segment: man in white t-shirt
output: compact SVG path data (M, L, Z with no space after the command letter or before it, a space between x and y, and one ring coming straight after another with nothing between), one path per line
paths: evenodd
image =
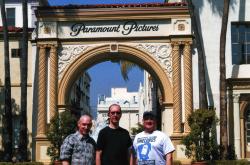
M130 163L136 165L134 164L143 165L172 165L173 163L173 158L172 154L175 150L175 149L169 137L164 133L160 131L156 130L156 115L152 112L148 111L143 114L143 123L144 131L136 135L133 143L134 157L133 161Z

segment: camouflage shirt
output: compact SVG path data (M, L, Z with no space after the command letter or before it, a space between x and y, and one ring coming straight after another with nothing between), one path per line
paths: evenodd
M66 137L61 147L60 156L60 160L65 160L69 161L71 165L94 165L95 163L95 152L96 144L95 142L89 135L85 136L81 135L77 130L77 132Z

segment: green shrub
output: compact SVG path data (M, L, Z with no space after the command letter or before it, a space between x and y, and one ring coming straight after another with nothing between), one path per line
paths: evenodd
M0 165L13 165L11 164L20 165L43 165L43 163L41 162L18 162L14 163L8 162L0 162Z
M137 127L132 127L131 130L131 134L134 135L135 135L143 131L144 129L143 130L143 125L139 123L137 123Z
M195 161L210 160L214 160L219 159L219 145L217 144L216 135L216 129L215 127L218 121L216 117L215 112L214 110L200 109L196 109L188 118L188 123L191 129L190 133L182 139L182 144L186 145L185 154L188 158L192 158Z
M209 161L209 163L208 161L209 165L250 165L250 162L246 160L218 160L214 161Z
M51 144L48 148L47 151L47 155L49 155L51 159L51 162L54 162L55 160L59 160L60 152L60 148L62 144L64 139L70 134L75 132L76 130L77 121L75 116L73 115L68 111L63 111L65 112L60 113L60 116L57 112L56 114L52 119L51 118L50 125L46 133L46 135Z

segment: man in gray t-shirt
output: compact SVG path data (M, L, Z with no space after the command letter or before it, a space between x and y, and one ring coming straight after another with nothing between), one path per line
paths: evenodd
M175 150L175 149L169 137L164 133L160 131L156 130L156 116L151 112L145 112L143 115L143 123L144 131L136 135L133 144L134 156L135 160L134 158L133 164L142 165L172 165L173 161L172 154Z

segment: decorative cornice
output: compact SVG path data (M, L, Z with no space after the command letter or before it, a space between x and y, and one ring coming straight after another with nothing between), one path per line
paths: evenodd
M241 94L234 94L232 95L233 97L233 102L235 103L239 103L240 95Z
M38 43L37 46L39 48L56 48L59 46L57 44L49 43Z
M243 89L250 89L250 78L230 78L226 80L227 82L227 86L230 90Z
M192 43L192 41L187 41L189 40L185 41L171 41L171 43L172 47L176 46L185 45L191 45Z

